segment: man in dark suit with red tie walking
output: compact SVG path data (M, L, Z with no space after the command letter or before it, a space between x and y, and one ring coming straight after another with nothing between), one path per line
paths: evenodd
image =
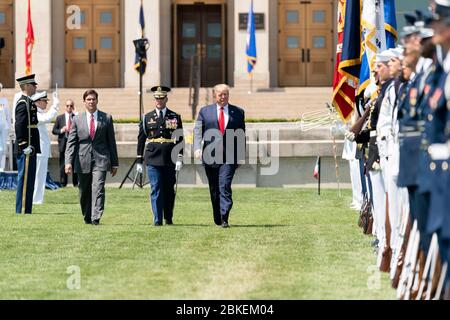
M53 134L58 136L59 163L60 167L60 183L62 187L66 187L67 183L67 175L65 172L65 151L70 130L76 114L74 113L75 106L73 101L69 99L66 102L65 109L65 113L58 116L56 119L52 132ZM73 186L76 187L78 184L77 174L73 172L72 177Z
M241 162L245 161L245 149L246 145L245 132L245 114L242 108L228 104L230 87L224 84L214 86L213 93L216 103L202 108L199 113L197 121L194 128L194 145L195 157L202 160L208 180L215 224L226 228L230 227L228 221L230 212L233 205L231 184L236 170Z

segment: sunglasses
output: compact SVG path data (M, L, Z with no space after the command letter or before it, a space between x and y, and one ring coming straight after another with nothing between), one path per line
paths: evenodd
M66 107L74 107L74 105L66 105Z

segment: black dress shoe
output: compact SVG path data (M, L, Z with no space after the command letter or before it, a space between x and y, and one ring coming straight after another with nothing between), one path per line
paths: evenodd
M223 221L221 226L223 227L221 228L229 228L229 225L227 221Z
M165 219L165 224L168 225L173 225L173 223L172 219Z
M86 221L85 219L85 224L92 224L92 221Z
M162 226L162 223L158 222L159 223L154 223L155 228L157 226Z
M99 225L100 224L100 220L96 219L98 220L93 220L92 223L92 225Z

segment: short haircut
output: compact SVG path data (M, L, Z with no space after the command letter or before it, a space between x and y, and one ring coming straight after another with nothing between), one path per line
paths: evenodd
M228 85L224 84L219 84L213 87L213 95L214 95L218 92L224 91L228 91L228 92L230 91L230 87Z
M91 89L89 90L87 90L83 95L83 101L85 101L87 97L87 96L92 95L93 95L97 98L95 99L98 100L98 94L95 90Z

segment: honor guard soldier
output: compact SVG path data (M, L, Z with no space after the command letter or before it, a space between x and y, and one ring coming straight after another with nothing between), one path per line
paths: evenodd
M142 163L145 162L148 176L151 187L151 203L154 220L154 226L161 226L163 217L167 225L173 224L173 211L175 199L175 194L176 172L181 170L184 144L182 123L181 116L166 107L168 99L166 94L172 90L168 87L156 86L150 89L153 93L155 101L155 109L144 116L142 123L140 123L139 130L137 152L138 161L137 170L141 174L143 171Z
M16 199L16 213L19 214L23 213L27 214L31 214L35 181L37 156L40 152L40 138L37 125L38 123L37 108L31 98L36 92L37 84L35 81L35 74L16 79L21 89L24 94L20 97L15 107L15 123L16 145L18 176L18 181Z

